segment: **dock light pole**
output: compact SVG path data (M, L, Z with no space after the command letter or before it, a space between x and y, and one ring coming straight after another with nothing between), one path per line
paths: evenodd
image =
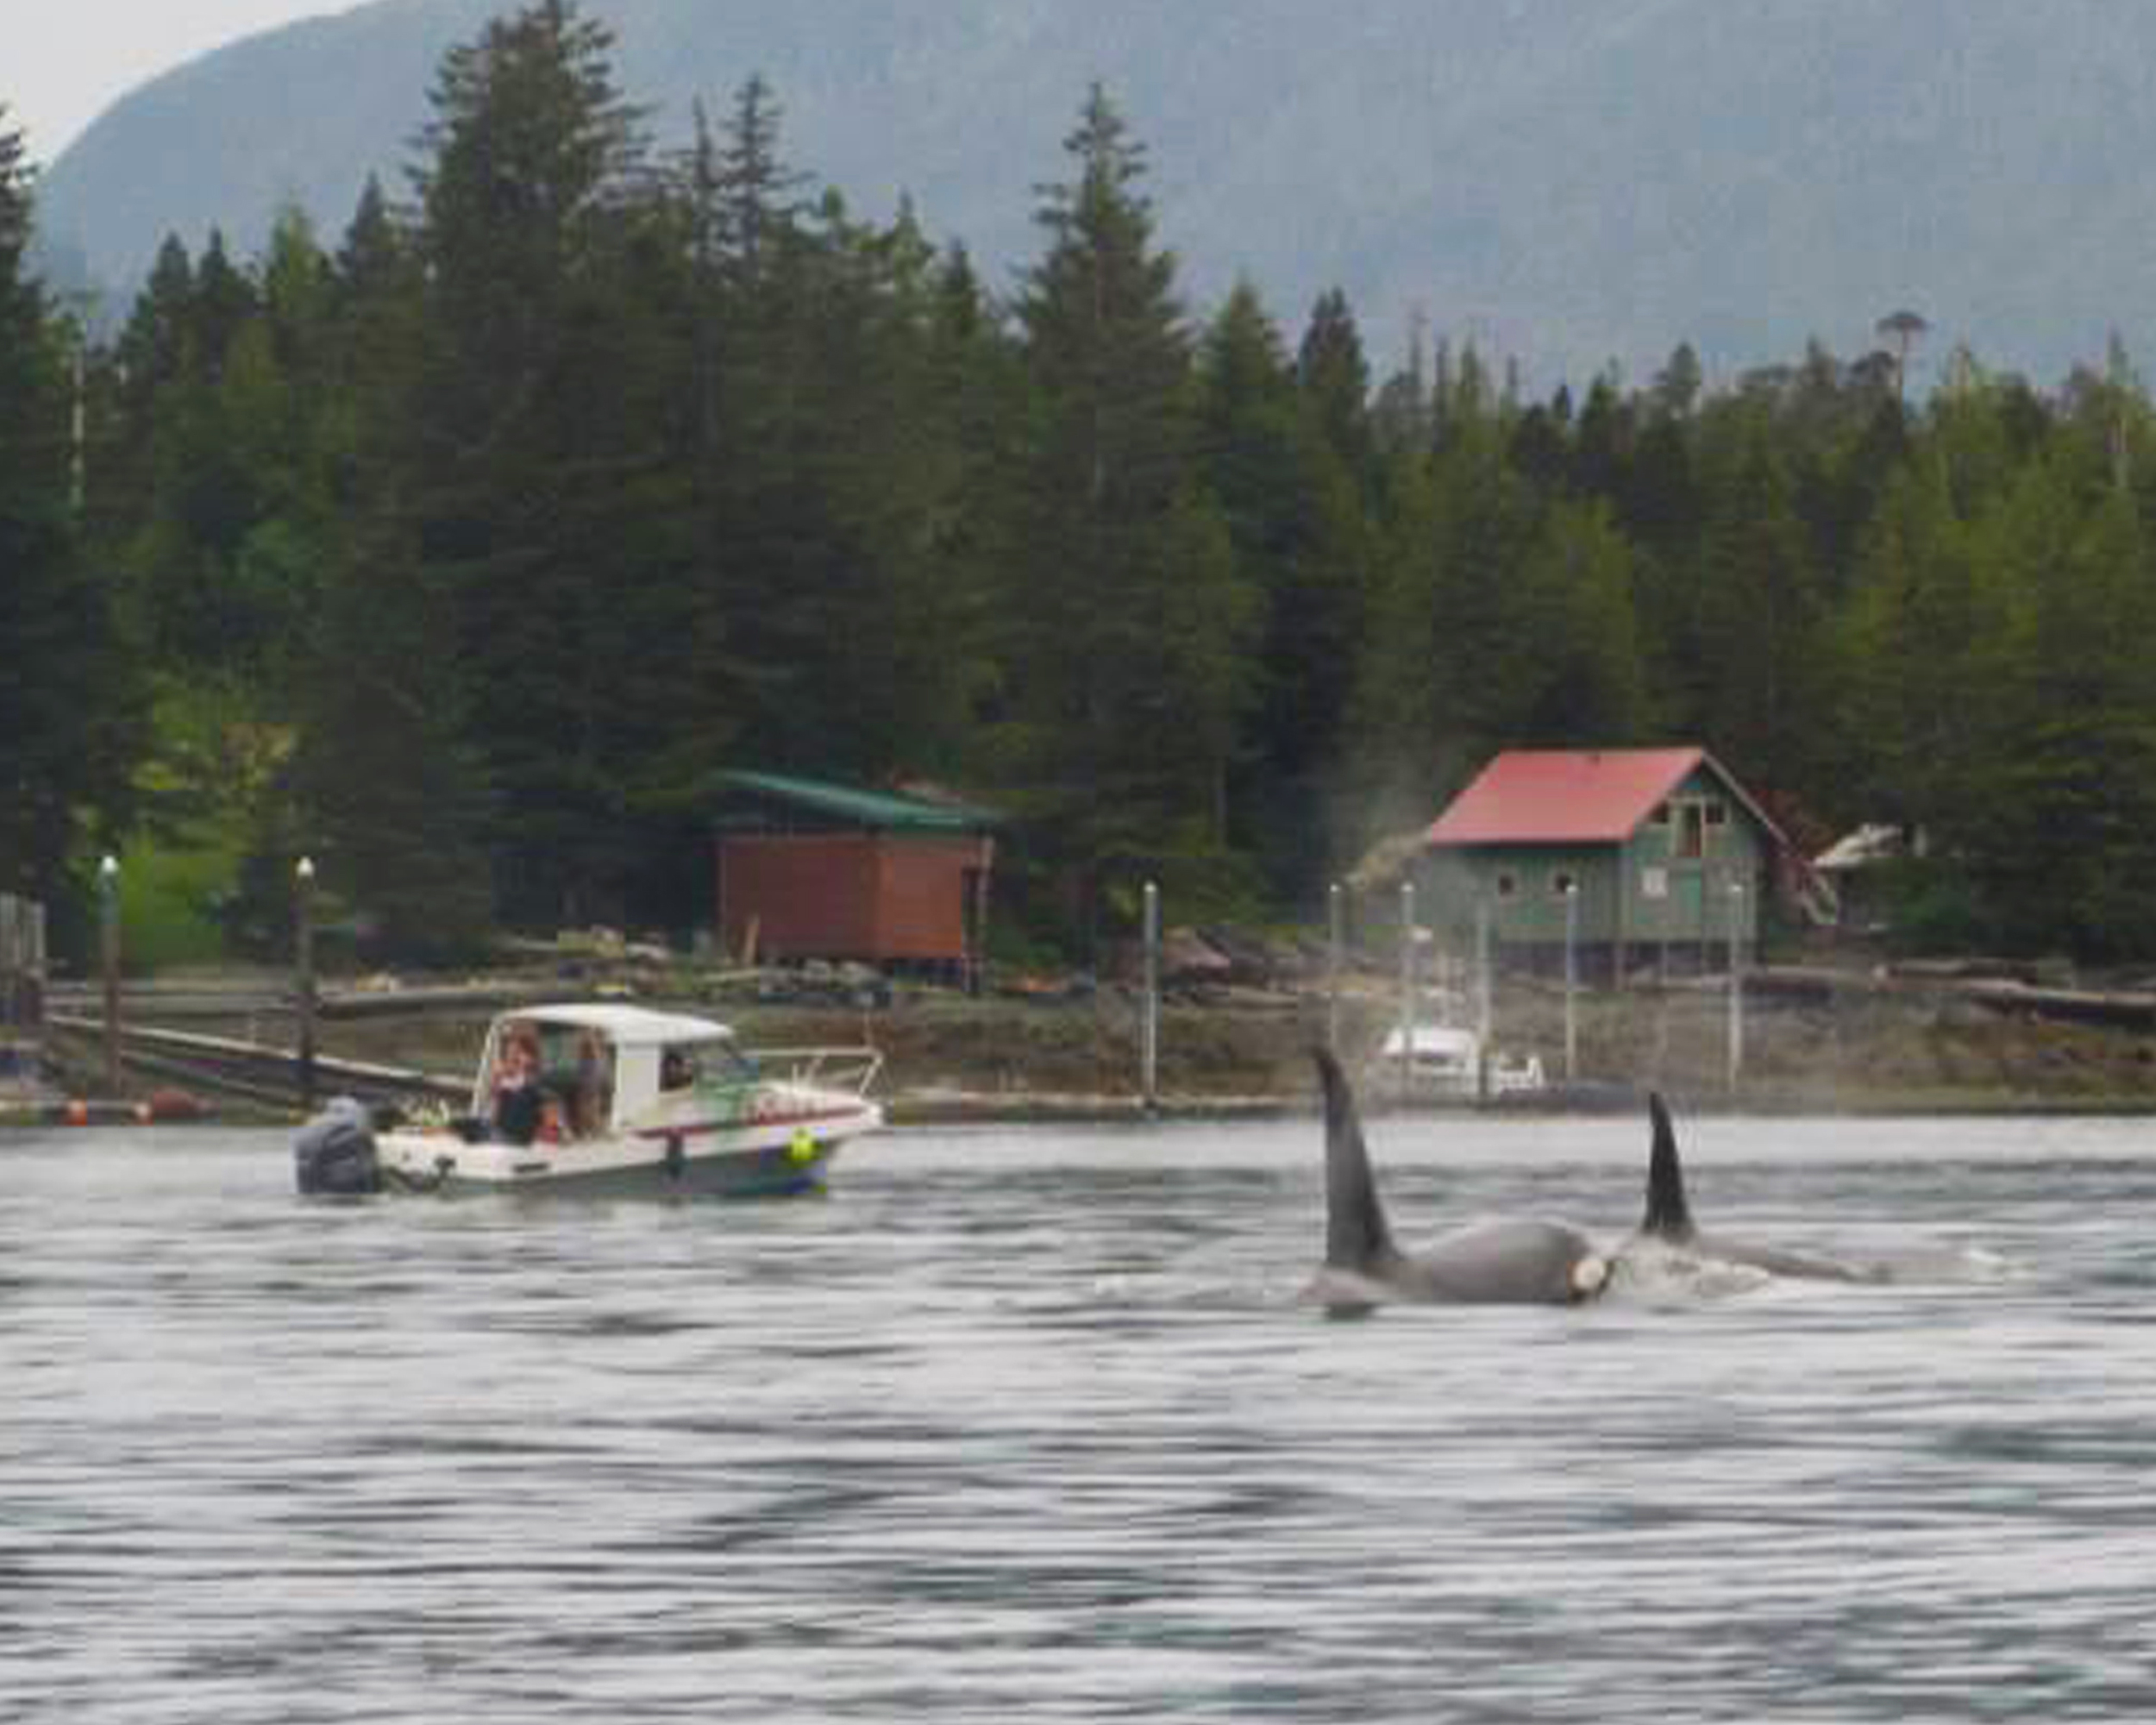
M121 1088L120 1025L120 987L121 933L119 894L120 865L116 856L109 853L103 857L98 869L101 929L104 1071L108 1096L117 1097Z
M1144 888L1143 904L1144 974L1141 1028L1141 1083L1144 1105L1150 1113L1156 1106L1159 1043L1159 1006L1161 926L1159 888L1150 881Z
M1401 888L1400 1005L1401 1048L1398 1070L1399 1100L1403 1106L1411 1101L1414 1047L1417 941L1415 889L1412 880L1403 880Z
M1340 986L1344 958L1344 890L1338 881L1328 888L1328 939L1326 1046L1337 1055L1338 1045Z
M315 1106L317 1088L315 1031L317 994L315 970L312 892L316 869L310 857L302 856L296 864L294 895L296 979L296 1000L298 1013L298 1080L302 1108L310 1112Z
M1476 1088L1478 1100L1489 1100L1489 1044L1493 1028L1492 935L1489 904L1486 897L1477 896L1476 922L1477 1009Z
M1565 923L1564 955L1564 1067L1567 1083L1577 1082L1576 994L1577 990L1576 947L1577 944L1579 886L1576 879L1567 879L1564 887Z
M1743 1060L1744 1026L1741 967L1741 935L1745 888L1741 880L1733 880L1728 885L1728 978L1727 1086L1733 1096L1739 1088Z

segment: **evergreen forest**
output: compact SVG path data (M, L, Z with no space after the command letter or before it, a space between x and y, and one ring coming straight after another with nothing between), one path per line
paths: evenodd
M443 58L411 164L373 179L340 235L288 215L258 256L168 241L140 296L103 328L29 273L34 179L0 108L0 888L44 896L78 939L108 850L136 883L160 877L230 952L277 950L301 856L385 960L454 960L503 931L603 923L682 932L708 920L715 775L742 767L875 786L940 787L1005 814L998 919L1006 940L1082 959L1158 880L1180 916L1306 917L1372 844L1423 825L1496 749L1695 741L1713 750L1806 850L1863 822L1925 835L1896 886L1902 940L2113 960L2155 956L2156 609L2156 440L2149 398L2122 350L2043 388L1958 352L1921 400L1902 386L1921 317L1883 317L1878 350L1845 359L1821 348L1711 386L1686 345L1643 381L1610 373L1533 398L1503 358L1431 335L1381 364L1338 291L1286 322L1248 285L1194 309L1149 202L1147 153L1104 89L1078 91L1062 159L1040 164L1033 260L1010 282L983 280L960 240L863 219L787 154L781 95L755 75L699 110L693 147L660 153L616 72L608 32L567 0L537 0Z

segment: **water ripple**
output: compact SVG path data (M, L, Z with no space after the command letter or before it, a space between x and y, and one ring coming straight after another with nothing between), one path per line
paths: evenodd
M279 1134L85 1133L0 1143L9 1199L0 1213L0 1694L10 1719L127 1722L1193 1719L2085 1720L2146 1716L2156 1679L2145 1618L2156 1577L2154 1245L2143 1236L2156 1170L2131 1122L1707 1122L1692 1137L1694 1207L1729 1233L1896 1264L1891 1287L1658 1276L1583 1311L1395 1308L1344 1325L1296 1302L1316 1253L1322 1200L1311 1126L892 1135L848 1160L830 1202L803 1205L300 1204ZM1641 1135L1627 1123L1382 1122L1372 1131L1398 1230L1410 1242L1476 1213L1551 1209L1619 1240L1637 1213Z

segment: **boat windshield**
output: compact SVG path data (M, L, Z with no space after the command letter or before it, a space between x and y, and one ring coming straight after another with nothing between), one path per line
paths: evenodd
M690 1042L667 1044L661 1051L660 1090L663 1094L695 1088L730 1087L754 1082L758 1076L755 1062L730 1038L715 1038Z

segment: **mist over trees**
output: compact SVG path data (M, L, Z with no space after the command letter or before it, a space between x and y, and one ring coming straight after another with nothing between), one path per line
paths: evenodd
M1147 156L1106 90L1082 91L1061 162L1043 163L1036 259L1005 291L911 216L869 223L786 156L782 96L754 76L711 104L687 151L655 153L599 27L566 0L541 0L446 56L408 175L371 184L341 236L289 216L257 257L169 243L114 341L91 348L22 261L32 187L0 115L0 885L67 900L105 844L218 834L231 853L222 909L237 940L278 925L298 855L398 954L453 957L497 928L598 920L684 928L709 919L707 813L713 775L732 766L950 787L1012 814L1006 927L1070 952L1128 919L1141 880L1167 881L1184 913L1305 913L1371 840L1422 821L1496 748L1696 740L1714 750L1803 843L1867 820L1924 831L1901 918L1910 938L2116 957L2156 953L2156 914L2138 888L2156 846L2156 453L2148 396L2120 352L2046 393L1958 354L1927 398L1903 398L1902 353L1802 356L1709 389L1688 348L1643 385L1608 374L1528 400L1496 354L1425 337L1389 368L1365 351L1346 297L1327 292L1291 328L1249 285L1194 309L1147 197Z

